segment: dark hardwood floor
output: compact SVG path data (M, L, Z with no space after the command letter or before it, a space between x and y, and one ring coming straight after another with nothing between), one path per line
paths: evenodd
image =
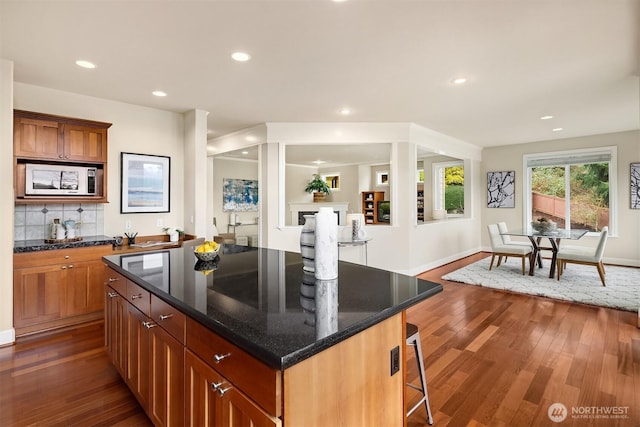
M420 327L431 405L436 426L640 426L640 329L636 328L637 314L496 291L441 280L440 276L488 255L478 254L425 273L421 277L444 284L444 292L409 309L406 319ZM0 426L151 426L149 421L108 360L103 348L103 325L99 323L68 331L19 341L16 345L0 348ZM575 419L570 416L573 406L582 411L626 411L620 419L585 418ZM568 408L569 416L563 423L552 423L546 412L552 403L562 403ZM426 425L426 412L422 406L408 418L408 427ZM416 359L410 358L407 365L409 379L417 380Z
M441 280L442 275L487 256L481 253L424 273L418 277L445 284L443 292L408 310L407 321L419 325L432 410L435 426L640 426L640 331L637 327L637 313L550 300L545 298L515 294ZM563 423L551 422L547 411L553 403L561 403L568 409L568 416ZM408 427L426 425L426 410L422 407L409 417ZM408 378L417 378L415 359L408 359ZM603 411L617 411L622 418L603 418ZM582 418L572 418L573 409L579 411ZM587 411L600 411L592 417Z

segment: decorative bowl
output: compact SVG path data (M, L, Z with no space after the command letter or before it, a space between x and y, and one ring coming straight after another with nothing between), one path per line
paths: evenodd
M199 261L212 261L217 257L219 252L219 247L217 250L205 252L198 252L194 251L194 254Z
M548 232L556 229L557 227L557 223L552 221L542 222L537 221L533 221L532 220L531 225L533 229L539 232Z

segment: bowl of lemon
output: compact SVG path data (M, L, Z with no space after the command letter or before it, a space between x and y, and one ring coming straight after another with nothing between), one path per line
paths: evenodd
M216 242L212 241L206 241L200 245L194 250L194 254L199 261L213 261L218 255L221 245Z

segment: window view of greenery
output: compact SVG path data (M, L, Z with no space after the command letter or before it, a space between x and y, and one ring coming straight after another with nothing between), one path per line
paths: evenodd
M444 207L448 214L464 214L464 166L453 166L444 168L444 183L445 187L444 196Z
M558 166L532 167L531 181L532 195L532 221L542 218L557 222L559 228L580 228L592 231L598 231L609 224L609 163L595 163L589 164ZM568 173L569 180L565 179Z

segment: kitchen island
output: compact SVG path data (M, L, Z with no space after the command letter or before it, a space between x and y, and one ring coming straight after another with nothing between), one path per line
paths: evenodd
M441 285L399 274L351 263L339 262L339 279L332 281L315 281L313 274L304 272L300 254L270 249L225 245L219 257L208 263L196 262L193 251L194 242L181 248L136 254L111 255L103 258L109 268L106 283L106 345L114 364L156 425L239 425L240 420L250 420L256 425L312 426L317 425L400 425L404 423L405 344L404 339L405 309L441 291ZM400 347L400 362L393 361L392 349Z

